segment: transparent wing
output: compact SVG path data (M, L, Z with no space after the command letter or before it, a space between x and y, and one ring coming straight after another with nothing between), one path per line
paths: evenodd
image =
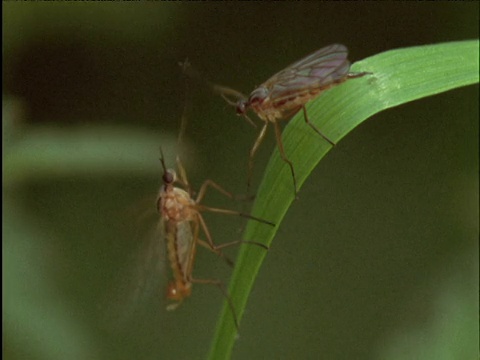
M191 265L192 251L194 251L195 244L195 240L192 232L191 221L181 221L176 224L176 245L178 264L182 270L184 276L188 274L188 270Z
M329 86L331 84L345 77L348 73L351 65L347 59L348 51L344 45L334 44L323 48L296 62L273 76L262 85L270 91L269 96L271 101L276 101L286 97L291 97L300 92L304 92L309 89L316 89Z
M155 225L148 226L146 230L140 232L135 236L135 240L138 244L137 248L127 260L125 265L119 271L102 304L103 310L102 318L103 326L110 331L116 332L131 329L134 325L146 318L153 318L153 315L159 315L164 306L160 303L164 300L164 290L167 280L165 268L166 263L165 254L165 225L163 220L158 221L158 213Z

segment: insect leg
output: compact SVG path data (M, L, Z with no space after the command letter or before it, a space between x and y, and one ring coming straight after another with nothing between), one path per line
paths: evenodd
M281 128L278 122L274 123L275 132L277 143L282 160L288 164L290 168L292 177L293 178L294 188L294 197L296 198L297 191L297 187L295 174L294 169L292 162L288 159L285 153L282 140Z
M250 196L250 197L235 195L234 195L226 190L221 186L217 183L209 179L206 179L200 188L200 189L198 193L196 201L195 201L197 204L201 202L205 196L208 188L210 186L212 187L227 197L233 200L253 200L254 197Z
M243 244L250 244L258 246L266 250L269 250L269 247L266 245L259 242L254 241L242 240L237 240L226 243L223 243L219 245L216 245L216 249L218 250L229 247L234 245Z
M302 107L304 115L305 122L318 134L333 146L337 145L325 135L317 128L311 123L308 117L306 109L304 105Z
M227 256L223 253L219 251L218 252L215 250L221 250L221 249L240 244L250 244L258 246L266 250L270 250L268 246L259 242L251 241L240 240L232 241L227 243L223 243L219 245L215 245L215 249L212 249L211 245L207 242L203 240L199 239L197 241L199 245L200 245L215 253L217 255L224 258L227 263L232 267L234 266L234 262Z
M190 194L192 193L191 188L189 184L185 169L181 160L179 156L176 157L176 158L178 173L179 171L179 176L178 181L185 187L187 192Z
M234 195L229 192L215 182L209 179L206 179L200 188L198 195L195 202L199 203L202 201L206 194L206 192L209 186L215 189L227 197L231 199L235 199Z
M233 268L235 264L233 260L232 260L226 255L217 248L218 249L212 249L212 248L209 243L203 240L199 239L197 239L198 244L204 247L208 250L214 253L218 256L223 258L227 264L229 266Z
M211 235L205 222L203 218L199 213L198 215L198 219L207 239L207 243L210 249L212 250L220 256L222 256L221 251L221 249L237 244L242 243L249 243L255 245L256 245L265 249L268 250L268 246L265 245L254 241L247 241L239 240L226 243L219 245L214 244ZM199 244L204 245L200 241Z
M204 221L203 217L199 216L199 221L203 230L208 241L205 241L197 237L197 243L202 246L213 252L218 256L224 258L228 265L232 267L234 266L234 262L227 256L221 251L221 249L240 244L244 243L249 244L255 245L263 248L268 251L269 247L265 245L258 242L253 241L249 241L239 240L229 242L218 245L214 244L209 231Z
M234 215L246 218L260 222L271 226L275 226L275 224L266 220L247 214L240 212L232 210L227 209L215 208L197 204L194 208L198 211L207 211L216 213L220 213L230 215Z
M257 151L259 146L263 140L265 136L268 125L268 122L265 122L265 124L262 128L251 150L250 149L248 168L247 187L249 192L250 187L251 183L251 179L253 170L253 161L255 154Z
M212 239L212 237L204 220L201 214L197 214L197 217L201 227L206 237L207 241L208 247L219 256L224 256L223 254L217 247L214 243ZM201 243L198 238L197 240L201 245Z
M217 286L220 290L226 299L229 305L237 331L238 331L239 327L238 320L236 314L231 297L230 296L224 285L220 280L212 279L193 279L193 278L189 280L193 283L205 284L209 284Z

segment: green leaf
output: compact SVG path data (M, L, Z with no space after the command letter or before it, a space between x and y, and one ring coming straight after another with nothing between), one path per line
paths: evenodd
M352 72L367 71L373 74L361 78L350 80L328 91L307 105L310 120L325 134L336 143L362 122L380 111L421 98L479 82L479 40L471 40L393 50L385 52L356 63L352 66ZM276 232L280 228L281 222L293 200L293 185L289 167L282 161L277 148L271 157L258 191L256 201L252 210L252 215L274 222L277 226L273 228L251 221L247 225L244 239L260 239L269 246ZM317 164L332 148L306 125L301 112L289 122L282 135L286 154L293 163L299 188ZM268 252L251 246L244 246L240 251L230 285L229 290L239 322L241 321L250 292L260 267ZM225 303L219 319L209 355L209 359L226 359L230 357L237 334L229 307Z

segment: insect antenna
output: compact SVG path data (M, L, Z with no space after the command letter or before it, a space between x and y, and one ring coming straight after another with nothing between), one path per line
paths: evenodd
M206 84L214 93L218 94L230 105L238 109L239 104L244 104L245 110L249 107L248 97L242 93L236 90L220 85L214 83L209 81L196 70L191 66L191 65L187 58L184 62L180 62L179 64L182 69L183 73L188 77L202 82ZM257 128L257 126L243 110L239 115L243 116L247 122L255 128ZM234 98L235 100L230 99Z

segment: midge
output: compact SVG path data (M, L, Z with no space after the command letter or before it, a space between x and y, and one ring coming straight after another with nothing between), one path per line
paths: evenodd
M200 188L196 199L192 199L192 192L186 176L186 172L177 156L177 168L179 172L179 178L174 170L166 168L163 152L161 151L160 161L163 169L162 184L157 200L157 208L160 215L160 228L166 242L168 256L173 273L173 278L167 286L167 299L174 301L167 306L167 310L174 310L186 297L190 296L193 283L211 284L217 286L225 296L231 309L236 327L238 328L238 323L236 315L231 299L222 282L215 279L204 279L194 278L192 274L196 254L197 244L205 247L220 256L224 256L221 249L240 243L250 243L268 249L265 245L252 241L245 241L241 240L215 245L201 213L205 211L240 216L273 226L273 223L246 214L231 210L210 207L200 204L206 193L208 187L212 187L228 197L233 198L231 194L211 180L206 180ZM199 238L202 231L206 241ZM175 186L176 182L185 188L183 189Z
M371 73L366 72L350 73L350 63L347 58L348 50L344 45L334 44L323 48L296 62L273 76L253 91L248 98L240 92L221 86L213 85L214 89L219 92L228 103L236 107L237 114L245 117L249 122L253 124L246 114L250 108L265 122L249 154L248 177L248 186L250 186L253 166L253 158L265 136L268 124L272 123L274 127L277 145L282 159L289 165L294 183L295 197L297 192L296 178L293 165L285 153L283 145L279 120L289 119L299 111L303 110L305 122L318 134L333 146L336 144L309 121L305 105L308 101L317 97L324 91L349 79L358 78ZM229 96L235 97L237 101L230 100Z

